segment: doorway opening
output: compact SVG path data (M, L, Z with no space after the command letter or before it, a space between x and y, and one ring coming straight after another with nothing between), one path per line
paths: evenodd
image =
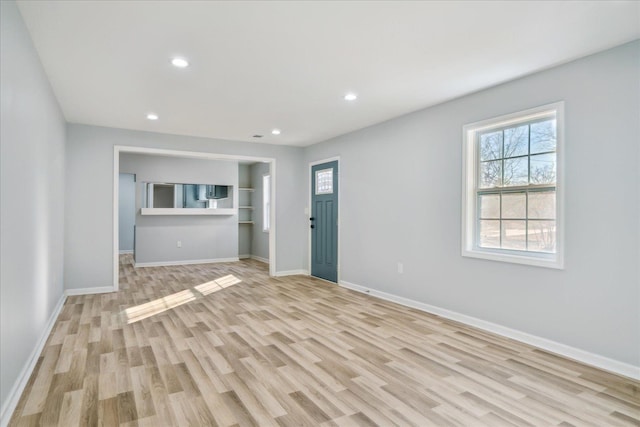
M113 261L113 290L117 291L119 287L119 263L120 241L119 231L120 187L120 155L128 153L179 158L235 161L239 163L256 162L264 163L268 165L269 172L272 177L270 192L271 201L269 207L270 211L268 216L269 220L268 253L269 274L274 277L276 270L276 226L275 222L276 198L275 180L276 172L276 159L272 158L223 154L162 149L115 145L114 150L113 173Z

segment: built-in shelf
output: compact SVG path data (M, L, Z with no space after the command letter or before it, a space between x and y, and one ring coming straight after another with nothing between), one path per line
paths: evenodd
M239 197L240 197L239 203L242 205L239 208L239 224L246 224L250 225L254 224L253 217L253 212L254 208L252 205L252 198L250 193L254 192L254 188L246 187L239 187L238 189L240 193Z
M203 208L141 208L141 215L201 215L233 215L237 214L237 209L229 208L219 208L215 209Z

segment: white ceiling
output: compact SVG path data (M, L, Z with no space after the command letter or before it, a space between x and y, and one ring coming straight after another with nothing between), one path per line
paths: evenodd
M221 2L195 1L22 1L18 4L68 122L235 140L305 146L639 38L640 34L640 1L467 1L384 2L290 1ZM189 59L191 66L182 70L174 68L168 61L176 55ZM360 97L350 104L341 97L350 90ZM154 122L145 119L147 112L156 112L161 118ZM272 128L282 128L281 136L270 135ZM255 134L264 134L262 139L251 138Z

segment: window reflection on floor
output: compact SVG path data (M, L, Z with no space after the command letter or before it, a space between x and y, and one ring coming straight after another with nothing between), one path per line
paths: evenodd
M125 309L123 312L127 324L131 324L195 300L241 282L242 281L233 275L227 275L215 280L195 286L191 289L187 289L149 302Z

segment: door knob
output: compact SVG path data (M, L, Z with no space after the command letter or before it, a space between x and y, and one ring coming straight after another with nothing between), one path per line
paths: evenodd
M310 217L310 219L309 217L310 221L314 221L315 219L315 217Z
M316 226L312 224L311 226L310 224L310 228L314 229L315 227Z

